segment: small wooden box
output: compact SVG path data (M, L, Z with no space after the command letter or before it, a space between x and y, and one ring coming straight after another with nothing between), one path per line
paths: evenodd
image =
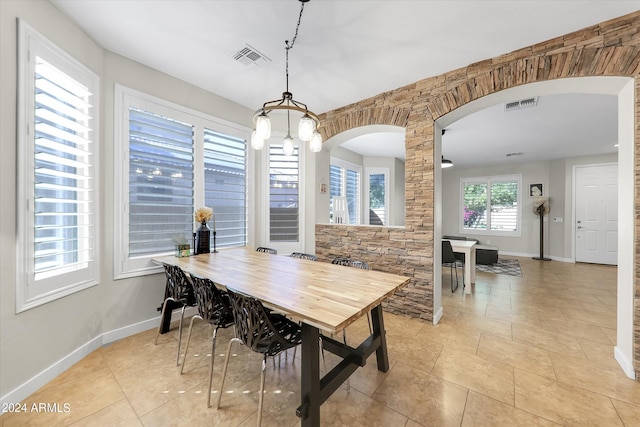
M189 244L185 244L183 245L175 245L176 251L175 256L178 257L189 257L190 255L190 246Z

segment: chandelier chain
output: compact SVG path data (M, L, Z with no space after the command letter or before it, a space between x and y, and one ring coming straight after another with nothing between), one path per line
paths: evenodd
M303 14L305 2L301 2L301 7L294 35L290 44L288 40L285 40L286 62L285 68L286 78L286 91L289 92L288 80L289 82L289 50L293 48L298 35L299 29L301 23L301 19Z

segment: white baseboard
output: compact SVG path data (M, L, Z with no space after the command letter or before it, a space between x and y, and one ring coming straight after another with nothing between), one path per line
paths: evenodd
M69 354L34 376L16 388L0 398L0 406L5 404L21 402L46 384L97 349L102 346L141 332L158 327L160 320L160 316L114 330L106 332L92 339ZM185 318L186 318L198 313L194 307L190 307L185 310ZM172 315L172 321L179 320L179 312L175 311Z
M21 402L36 391L75 364L102 345L102 335L91 340L71 353L50 366L0 398L0 405Z
M145 321L130 325L117 329L102 334L102 346L122 339L150 329L158 328L160 317L156 317L158 318L150 319Z
M443 307L441 306L438 311L434 314L433 319L433 323L434 325L438 324L441 319L443 315Z
M635 380L636 378L635 371L633 365L627 358L622 351L620 351L618 346L614 346L614 357L628 377Z
M509 256L522 257L528 258L539 257L539 253L535 254L515 252L505 252L501 251L500 250L499 255ZM571 263L575 262L572 259L546 255L544 255L552 260L553 260L561 262L566 262Z

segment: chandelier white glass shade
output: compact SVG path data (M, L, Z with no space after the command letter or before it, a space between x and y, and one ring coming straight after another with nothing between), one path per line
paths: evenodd
M315 152L317 152L321 151L322 147L322 137L320 133L316 130L314 130L310 142L310 151Z
M257 150L261 150L265 147L264 146L265 139L258 137L257 132L255 129L252 131L251 138L251 145L253 149Z
M289 50L293 48L298 32L304 8L304 4L310 0L299 0L301 3L301 8L296 28L295 34L291 42L285 40L286 64L286 89L282 94L282 99L265 102L261 109L257 110L253 117L253 121L255 126L251 138L251 147L257 150L261 150L264 146L265 141L271 137L271 122L268 115L271 111L278 110L286 110L287 114L287 135L283 141L283 149L286 155L293 154L295 146L290 130L290 111L298 112L302 114L298 126L298 137L300 141L309 143L310 151L315 152L321 151L322 147L322 135L318 132L319 120L317 115L310 111L304 103L297 101L293 98L293 94L289 90L289 77L288 66Z
M263 111L255 117L255 129L256 137L264 140L268 140L271 136L271 122L269 118L266 113Z
M308 113L305 113L299 121L298 136L301 141L307 142L311 141L314 132L316 128L316 124L314 120L310 117Z
M283 142L283 151L286 156L290 156L293 155L295 148L293 139L289 133L284 139Z

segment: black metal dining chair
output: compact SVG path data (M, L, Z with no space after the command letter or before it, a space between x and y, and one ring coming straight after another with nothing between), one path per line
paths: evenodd
M465 285L464 278L464 274L466 266L466 261L464 253L456 252L454 250L454 256L457 262L461 266L462 270L463 288ZM442 239L462 241L469 241L466 237L461 236L449 235L442 235ZM472 239L477 242L477 239Z
M265 378L266 358L276 356L282 352L299 345L302 341L302 331L300 325L288 319L283 315L267 311L259 300L251 296L227 289L233 312L237 337L230 339L221 380L217 403L217 408L219 409L233 342L240 342L252 350L263 355L259 396L258 420L257 425L261 425Z
M318 259L316 255L299 252L292 252L289 257L300 259L304 259L312 261L318 261Z
M191 319L180 372L182 375L186 363L188 352L194 321L198 319L204 320L215 326L212 335L211 356L209 378L209 389L207 405L210 406L214 363L217 333L220 328L227 328L234 325L234 318L229 298L227 292L218 289L213 281L209 279L191 275L196 301L196 306L198 310L198 314L194 315Z
M258 252L267 253L276 255L277 254L277 250L272 248L264 247L259 247L255 250Z
M450 265L451 290L453 294L458 287L457 261L451 245L451 242L447 240L442 240L442 248L441 252L442 256L442 265ZM453 282L453 274L455 268L456 285L454 289Z
M180 267L171 265L164 263L163 265L165 272L166 279L165 298L162 307L160 324L157 331L155 342L157 346L159 336L162 332L164 320L171 317L171 314L174 310L181 309L179 328L178 346L176 360L176 366L179 365L183 321L185 309L189 306L195 306L195 298L192 285L188 277Z
M368 270L370 266L366 262L349 258L347 257L337 257L332 260L332 264L340 265L345 266L356 268L364 269Z

